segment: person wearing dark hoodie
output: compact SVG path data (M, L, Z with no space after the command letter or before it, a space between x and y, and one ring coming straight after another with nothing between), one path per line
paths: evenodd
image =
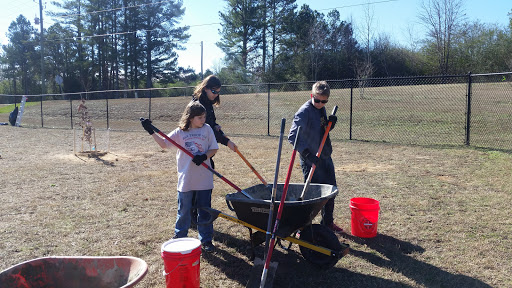
M217 142L228 147L233 151L236 152L235 147L236 147L235 143L228 138L224 133L221 126L217 122L214 110L214 106L217 107L220 105L220 92L222 84L219 78L214 75L210 75L204 79L201 83L196 86L193 94L194 100L198 101L205 107L207 112L206 119L206 123L210 125L214 132ZM212 162L212 168L214 168L213 160Z
M193 100L198 101L206 108L206 123L213 129L215 136L217 142L228 147L233 151L236 152L236 144L228 138L224 133L221 126L217 122L214 110L214 106L217 107L220 105L220 92L222 84L219 78L214 75L208 76L195 87L193 94ZM215 169L215 164L212 157L210 160L212 169ZM197 214L197 210L193 209L192 213L194 218ZM193 227L195 228L195 223L192 223Z
M328 135L318 158L316 155L322 139L329 122L332 122L330 129L333 130L338 118L334 115L327 116L325 105L328 101L330 94L330 88L326 81L318 81L312 87L312 91L310 97L299 109L295 114L294 119L288 137L288 141L293 145L297 136L297 130L299 126L301 135L297 141L296 148L300 155L300 161L305 182L307 181L312 165L316 166L315 172L311 179L311 183L326 184L336 186L335 168L331 157L332 151L332 145ZM342 233L343 229L334 223L333 213L335 204L335 198L330 198L322 210L322 219L321 223L336 233Z
M15 126L18 114L18 108L16 105L15 108L9 115L9 123L13 126Z

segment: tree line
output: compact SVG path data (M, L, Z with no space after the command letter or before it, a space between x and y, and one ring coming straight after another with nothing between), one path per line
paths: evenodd
M177 66L178 53L189 38L188 27L180 22L186 10L180 0L63 0L53 3L59 10L46 13L56 22L40 34L22 14L10 24L7 34L9 43L2 46L0 85L0 94L32 94L74 92L147 88L193 85L204 76L216 72L225 83L244 83L306 81L338 79L402 76L499 72L512 70L512 8L508 14L511 23L505 27L464 19L464 0L425 0L419 8L418 17L428 33L413 47L406 47L393 41L391 35L381 34L375 36L371 2L367 1L365 16L358 29L360 37L356 37L353 24L342 19L343 10L334 9L324 14L305 5L298 7L294 0L225 0L225 9L219 13L220 24L218 45L226 55L217 71L207 70L203 76L192 69ZM58 76L64 80L60 87L54 79Z

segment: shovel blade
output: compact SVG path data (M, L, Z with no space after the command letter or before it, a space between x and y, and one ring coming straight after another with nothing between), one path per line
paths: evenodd
M255 257L254 264L250 274L250 278L245 288L259 288L262 274L264 268L265 262L261 258ZM268 288L273 288L273 282L276 271L277 270L278 262L273 262L271 261L268 269L265 284L263 287Z

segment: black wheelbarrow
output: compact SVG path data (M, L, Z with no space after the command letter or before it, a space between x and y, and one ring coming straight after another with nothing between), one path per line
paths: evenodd
M302 255L307 261L321 268L329 268L333 266L344 256L349 252L349 244L340 243L336 235L327 226L311 223L328 200L336 196L338 191L336 186L321 184L311 184L303 200L298 201L305 184L295 184L291 183L288 188L280 224L276 234L278 244L283 240L290 242L288 248L293 244L298 244ZM254 247L264 242L265 239L271 200L271 189L262 184L247 188L243 191L225 195L228 208L236 213L237 217L230 216L212 208L206 208L212 216L212 221L220 217L246 226L249 230L252 247L252 259L254 259ZM277 184L275 204L274 210L277 211L284 184ZM300 231L298 240L295 235ZM273 216L275 222L276 213Z

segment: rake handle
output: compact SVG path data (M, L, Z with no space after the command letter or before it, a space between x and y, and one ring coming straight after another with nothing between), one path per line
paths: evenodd
M284 131L286 120L285 118L282 118L281 123L279 142L277 156L276 167L275 171L273 187L272 191L269 212L269 216L267 222L267 228L265 246L265 251L268 251L269 247L269 244L271 236L272 223L274 212L274 205L277 192L278 178L280 163Z
M286 197L289 184L291 178L291 174L294 162L296 155L296 145L300 130L300 126L299 125L297 132L293 148L292 154L287 173L284 186L279 205L275 223L269 245L267 255L266 255L264 267L260 281L260 287L264 287L265 282L267 277L268 269L272 255L275 242L276 233L278 229L283 209L284 209L284 204Z
M269 184L263 179L263 178L249 162L242 154L239 150L237 146L235 146L235 151L254 173L260 180L265 186Z

